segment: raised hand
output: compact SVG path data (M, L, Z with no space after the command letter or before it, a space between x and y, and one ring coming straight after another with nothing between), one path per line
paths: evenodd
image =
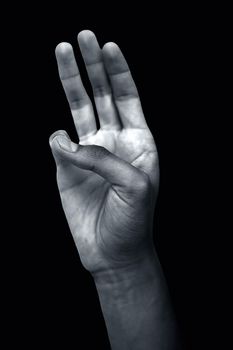
M145 120L137 90L126 62L118 46L113 43L107 43L101 50L94 34L90 31L82 31L78 36L78 41L92 87L100 126L98 130L92 104L83 86L71 44L62 43L57 46L56 53L60 78L68 100L80 143L73 143L65 131L57 131L50 138L50 143L57 167L57 181L63 207L83 265L93 274L97 272L112 269L132 263L149 252L152 246L152 226L154 206L158 190L159 180L158 156L153 138Z

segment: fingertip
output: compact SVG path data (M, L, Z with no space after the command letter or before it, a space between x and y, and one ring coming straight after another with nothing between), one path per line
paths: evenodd
M63 56L67 54L68 53L73 51L72 45L70 43L66 42L62 42L60 43L56 46L55 51L56 56Z
M110 75L113 75L123 73L129 71L129 68L127 63L119 47L116 43L112 42L107 42L104 46L102 50L103 54L103 56L107 70Z
M90 40L91 39L95 38L95 36L94 32L91 31L91 30L85 29L87 30L82 30L82 31L78 33L77 38L79 43L82 42L80 43L84 43Z
M102 52L99 46L98 41L95 35L92 31L88 30L82 30L78 35L78 42L81 53L85 63L88 66L102 61Z
M104 53L111 57L112 55L112 57L116 55L118 52L119 54L120 49L118 45L116 43L112 42L107 42L103 47L102 49Z

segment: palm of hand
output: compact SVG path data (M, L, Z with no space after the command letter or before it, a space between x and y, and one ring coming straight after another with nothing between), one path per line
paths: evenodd
M103 258L101 255L104 251L112 251L112 245L117 249L121 247L121 235L127 236L127 227L129 232L135 227L135 231L140 231L142 227L137 227L138 223L135 218L137 214L137 208L133 202L135 198L131 197L131 204L127 205L126 201L119 197L110 184L104 179L98 175L87 170L80 169L72 165L67 165L59 167L57 176L58 184L64 209L69 222L71 231L78 248L83 263L89 270L103 263ZM148 174L151 180L152 186L156 186L158 174L156 170L157 161L157 153L155 144L152 135L148 129L126 129L122 130L99 130L96 134L85 139L82 143L82 145L94 144L105 147L110 151ZM118 232L117 240L114 236L113 232ZM127 216L131 214L131 221ZM131 206L135 206L133 212ZM134 232L134 239L137 233Z

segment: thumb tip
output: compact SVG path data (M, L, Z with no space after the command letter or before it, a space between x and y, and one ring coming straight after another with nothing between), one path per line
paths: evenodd
M66 131L64 130L58 130L60 131L55 131L49 138L49 144L51 148L53 143L53 142L57 136L60 136L58 135L65 137L69 138L69 137Z
M70 140L69 136L66 132L66 131L61 130L52 134L49 139L49 143L51 148L57 148L57 150L61 151L61 150L72 153L77 151L78 147L78 145L74 143Z

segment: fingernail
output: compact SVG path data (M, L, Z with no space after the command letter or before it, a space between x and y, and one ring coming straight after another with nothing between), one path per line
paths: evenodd
M69 140L69 135L65 132L67 131L61 130L59 131L57 131L52 134L49 139L49 143L51 147L52 145L52 143L54 139L58 136L63 136L68 138Z
M56 139L62 149L68 152L76 152L78 148L78 145L74 143L66 137L60 135L56 137Z

